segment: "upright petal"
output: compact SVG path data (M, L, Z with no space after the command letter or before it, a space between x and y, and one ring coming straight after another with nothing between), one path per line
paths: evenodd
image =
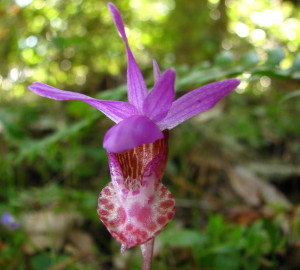
M152 120L155 122L162 120L167 114L171 106L175 96L175 91L174 87L175 79L175 71L172 69L168 69L159 79L157 83L154 86L153 90L149 93L144 102L143 107L144 114L148 116Z
M140 115L136 115L124 120L107 131L104 138L103 147L109 152L118 153L135 147L139 145L144 144L151 143L163 137L162 133L159 129L154 122L152 122L149 118Z
M208 84L192 91L186 94L180 98L175 101L172 105L168 114L164 119L157 123L161 130L166 129L170 129L174 127L188 119L193 116L198 114L211 108L221 99L232 91L239 85L240 81L236 79L229 79L222 81Z
M61 90L45 84L36 82L28 87L31 91L41 96L57 100L79 100L89 104L102 112L112 120L117 123L138 113L137 112L136 108L132 105L128 103L119 101L109 101L92 98L83 94L78 93L69 91Z
M153 60L153 70L154 78L154 82L157 83L161 75L161 72L158 64L156 60L154 58Z
M119 11L112 3L109 3L108 6L112 16L115 24L125 44L128 58L127 78L128 92L128 98L129 102L137 108L141 113L144 99L147 95L147 88L144 79L140 70L138 66L130 49L126 35L123 21Z

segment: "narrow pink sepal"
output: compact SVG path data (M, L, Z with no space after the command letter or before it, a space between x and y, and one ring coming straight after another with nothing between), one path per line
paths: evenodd
M28 87L31 91L41 96L57 100L79 100L84 102L98 109L112 120L117 123L127 118L137 114L136 108L132 105L128 103L120 101L111 101L103 100L92 98L83 94L70 91L61 90L45 84L37 82L35 82Z
M108 3L109 10L112 16L117 29L121 36L125 44L128 58L127 78L128 94L128 98L129 102L137 108L142 113L142 105L144 100L148 93L146 85L142 74L136 62L129 46L125 30L123 21L119 11L113 3Z
M171 106L175 96L175 88L174 90L175 77L176 77L174 69L169 69L165 71L158 81L154 86L153 90L149 93L144 102L143 107L144 114L148 116L152 121L157 122L164 118L167 114Z
M240 81L236 79L230 79L221 81L208 84L192 91L184 95L175 101L172 105L166 117L157 123L161 130L173 128L191 117L196 115L211 108L220 100L227 95L232 91L239 85Z
M142 144L151 143L163 137L163 134L153 121L146 117L141 115L136 115L124 120L111 128L106 133L104 138L103 147L109 152L117 153L126 150L130 149Z

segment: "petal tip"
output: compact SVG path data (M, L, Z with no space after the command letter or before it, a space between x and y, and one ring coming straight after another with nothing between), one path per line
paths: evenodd
M231 81L233 85L235 85L236 88L241 82L240 80L235 78L231 78L231 79L228 80Z
M34 92L38 90L39 87L43 85L43 84L38 82L34 82L28 86L27 87L29 90Z
M167 70L166 73L170 76L171 76L172 79L175 78L176 74L176 72L174 68L171 68Z
M108 2L107 5L111 12L117 10L116 6L111 2Z

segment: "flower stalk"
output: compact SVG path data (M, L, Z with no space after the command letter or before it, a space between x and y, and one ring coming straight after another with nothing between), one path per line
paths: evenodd
M143 257L142 266L142 270L149 270L151 269L151 265L153 254L154 244L155 238L152 238L152 239L148 241L144 244L141 245L142 257Z

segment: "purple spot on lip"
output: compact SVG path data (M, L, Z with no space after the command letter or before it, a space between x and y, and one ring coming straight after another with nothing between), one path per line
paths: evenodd
M135 195L140 194L140 190L134 190L133 192L132 190L132 195Z
M142 186L144 187L148 185L148 181L144 180L143 179Z
M122 189L122 193L127 195L129 191L126 189Z
M122 180L120 179L116 179L117 184L120 184L118 185L122 184Z

